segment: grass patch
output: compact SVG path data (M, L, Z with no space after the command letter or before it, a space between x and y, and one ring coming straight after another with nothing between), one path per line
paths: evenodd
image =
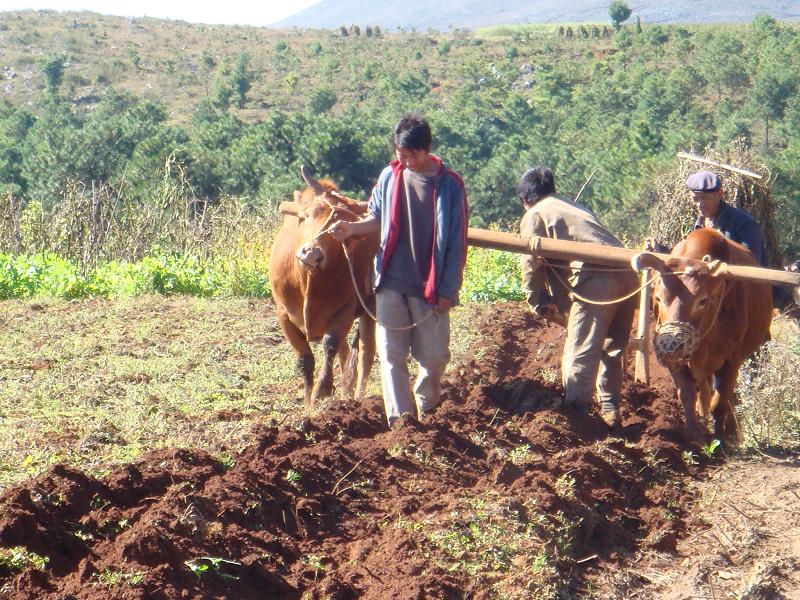
M279 331L271 304L263 301L148 296L115 302L95 300L78 303L10 301L3 303L2 323L5 333L0 340L0 436L0 487L36 474L62 460L100 475L110 464L128 462L148 450L161 447L199 447L231 457L248 442L247 435L254 421L296 412L302 394L292 354Z
M771 331L772 340L763 345L759 352L741 367L737 391L740 402L737 412L743 435L743 447L748 448L800 448L800 340L800 326L790 319L782 318L774 321Z
M416 522L400 517L395 526L419 538L429 548L431 560L447 571L465 573L472 577L477 588L490 591L490 597L503 598L557 598L564 584L555 565L568 556L572 537L571 526L567 519L550 518L538 512L534 501L529 501L525 506L513 507L501 498L493 496L478 497L466 496L461 499L458 507L443 515L439 515L422 522ZM548 540L561 540L565 543L545 544Z

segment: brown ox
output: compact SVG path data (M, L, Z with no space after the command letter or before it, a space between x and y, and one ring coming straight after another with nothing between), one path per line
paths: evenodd
M348 361L347 336L355 319L359 317L359 324L353 347L353 360L358 354L358 396L363 394L375 356L374 321L364 313L352 280L358 281L360 295L369 305L374 304L370 282L370 270L378 243L377 237L352 239L346 242L352 262L353 277L341 244L325 231L335 220L354 221L366 214L367 204L340 195L334 183L326 180L316 181L303 166L301 172L309 187L301 192L295 190L294 199L299 209L299 217L286 216L271 249L269 276L280 326L285 337L293 347L304 382L306 404L333 394L333 361L338 354L343 374L343 386L352 395L354 380L355 360ZM324 362L314 386L314 356L309 342L321 341L323 345Z
M669 259L664 261L652 254L644 252L632 258L634 268L652 267L662 275L653 289L659 324L653 341L657 358L669 369L684 409L687 431L691 438L700 438L705 433L695 417L698 409L704 422L713 410L716 437L728 441L738 441L739 433L733 404L734 392L740 366L768 338L772 315L771 285L766 283L729 279L717 275L720 263L758 266L753 254L743 246L728 239L714 229L705 228L694 231L674 248Z

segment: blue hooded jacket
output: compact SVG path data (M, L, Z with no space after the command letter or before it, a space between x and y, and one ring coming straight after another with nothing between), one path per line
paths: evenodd
M466 191L463 181L457 173L446 167L438 157L430 155L439 167L437 186L434 190L433 212L434 226L433 251L431 255L431 264L424 290L424 300L434 306L441 295L456 304L462 283L467 248L466 237L468 224ZM387 265L398 242L401 219L401 212L403 193L403 165L394 159L382 172L373 190L369 203L369 212L380 220L380 246L375 259L375 287L380 288L383 267Z

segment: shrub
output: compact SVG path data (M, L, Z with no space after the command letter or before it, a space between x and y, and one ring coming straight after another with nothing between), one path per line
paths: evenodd
M464 277L464 282L461 292L461 299L465 302L486 302L524 300L524 294L522 290L519 259L516 255L502 251L476 248L469 248Z

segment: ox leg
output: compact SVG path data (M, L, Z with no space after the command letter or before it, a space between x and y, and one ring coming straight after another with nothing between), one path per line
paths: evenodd
M739 366L726 362L717 374L719 378L717 389L718 399L717 405L712 409L715 421L715 436L723 441L735 444L739 442L739 428L733 404L736 383L738 375Z
M322 398L327 398L333 395L334 388L333 377L333 365L337 355L341 357L346 356L347 348L347 335L352 326L354 318L355 306L351 305L335 314L331 320L327 331L323 337L323 344L324 362L319 374L317 382L311 394L312 402Z
M697 440L702 438L706 432L700 425L697 420L696 407L698 400L698 391L696 385L687 368L683 367L671 373L676 386L678 397L683 407L686 426L687 435L690 440Z
M356 398L363 398L365 394L368 381L374 362L376 352L375 321L368 315L362 315L359 320L359 328L360 348L358 358L358 379L356 393Z
M304 398L307 405L311 398L311 391L313 383L313 376L315 361L311 348L304 334L289 319L285 313L278 316L279 324L284 336L289 342L293 349L297 358L297 365L303 379L304 385Z
M697 411L704 427L708 425L709 416L716 403L716 399L717 395L712 386L712 378L706 378L699 386L697 402Z
M323 365L318 379L311 396L313 401L330 397L333 393L333 364L340 348L340 339L334 332L327 332L323 338L322 344L323 348Z
M355 384L355 375L359 344L359 332L357 331L352 343L349 348L344 337L340 344L338 354L341 375L340 382L341 389L343 389L347 398L352 398Z

